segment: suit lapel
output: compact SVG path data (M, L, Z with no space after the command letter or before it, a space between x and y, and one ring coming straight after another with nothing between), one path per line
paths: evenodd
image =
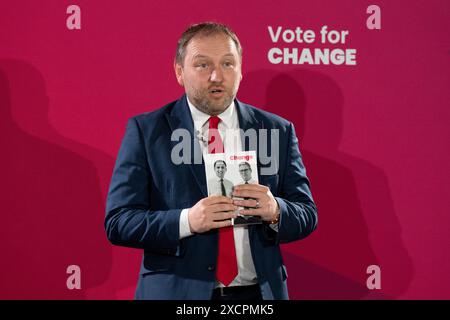
M242 134L246 131L252 129L256 130L257 138L258 136L258 129L262 128L262 124L257 120L252 109L246 105L242 103L236 99L235 101L236 109L238 114L239 126L241 130L241 138L242 146L244 151L249 151L250 144L248 139L245 139L245 136Z
M202 156L195 161L195 154L194 150L198 150L201 154L201 151L199 143L195 133L193 121L187 102L186 95L183 95L181 99L179 99L172 109L171 113L166 115L166 117L172 132L177 129L184 129L189 132L191 149L190 164L187 164L192 172L194 178L204 197L207 197L207 192L205 170ZM179 142L172 142L172 148Z

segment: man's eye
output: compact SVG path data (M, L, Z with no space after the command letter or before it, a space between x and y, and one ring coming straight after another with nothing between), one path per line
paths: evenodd
M225 67L229 67L233 66L233 63L231 62L225 62L224 65Z
M205 63L201 63L196 66L202 69L206 69L208 66L209 65Z

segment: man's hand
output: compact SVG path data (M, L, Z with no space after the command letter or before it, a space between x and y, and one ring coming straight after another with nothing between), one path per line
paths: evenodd
M246 200L234 200L233 203L238 206L247 207L251 207L255 209L244 210L240 210L239 213L243 215L251 215L260 216L263 221L270 222L276 221L278 219L279 215L278 203L273 196L268 187L262 185L256 184L243 184L235 187L234 189L233 196L244 198L253 198Z
M188 212L188 219L191 232L196 233L201 233L206 232L212 229L231 226L231 218L235 218L237 216L236 211L239 208L234 204L232 199L224 196L212 195L197 202Z

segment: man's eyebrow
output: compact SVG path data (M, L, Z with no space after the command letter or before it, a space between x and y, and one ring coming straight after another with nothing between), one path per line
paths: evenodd
M210 58L211 57L207 56L201 54L197 54L193 56L193 59L203 58L210 59ZM225 57L233 57L234 59L234 55L232 53L228 53L222 56Z
M210 57L203 55L199 54L196 54L196 56L195 54L193 58L195 59L200 58L208 58Z

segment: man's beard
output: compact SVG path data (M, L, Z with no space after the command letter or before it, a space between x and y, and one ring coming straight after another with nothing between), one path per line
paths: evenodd
M201 111L207 114L212 115L216 115L221 113L231 104L235 97L235 94L231 94L226 90L224 90L224 95L223 99L217 100L208 97L209 93L209 90L197 90L193 89L193 96L189 97L193 104Z

